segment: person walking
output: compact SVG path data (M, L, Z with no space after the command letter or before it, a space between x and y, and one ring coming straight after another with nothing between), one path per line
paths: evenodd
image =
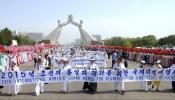
M69 63L68 58L63 58L63 64L64 66L62 72L64 73L62 73L65 80L64 79L64 83L63 90L64 94L69 93L69 85L70 87L69 75L67 73L68 70L72 68L71 64L70 66Z
M43 64L42 56L40 54L39 56L37 66L35 67L35 71L37 75L40 75L41 71L44 70L45 70L45 64ZM44 82L42 82L39 80L36 84L35 88L35 92L36 96L41 95L39 94L44 92Z
M142 89L146 92L148 92L148 81L146 80L144 81L140 81L141 89ZM142 59L138 65L139 68L142 68L146 70L147 68L148 70L148 67L145 61L143 60Z
M157 76L159 72L162 71L161 61L159 60L158 60L154 63L156 64L152 67L156 70ZM153 90L156 85L156 91L159 92L160 82L159 80L155 80L157 81L153 81L152 88Z
M97 90L97 82L84 82L83 89L84 90L88 89L90 94L94 94ZM90 59L90 65L89 63L85 69L89 72L91 72L95 70L98 71L99 69L95 63L95 59L93 58Z
M19 84L13 83L15 84L11 84L9 88L9 95L10 93L12 97L13 96L17 95L20 91L21 89ZM19 71L19 67L17 66L15 62L12 62L12 69L11 67L12 71L12 74L14 72L18 72ZM15 80L14 76L12 79L13 80Z
M173 63L170 68L173 69L175 69L175 56L173 59ZM175 93L175 81L172 81L172 89Z
M114 70L118 72L121 71L121 72L125 69L126 69L122 58L121 57L117 59L115 65L114 63L113 70ZM124 95L125 91L124 90L124 83L122 79L121 77L121 81L119 82L115 82L115 91L118 91L118 87L121 92L121 95ZM122 77L122 75L120 76Z
M113 69L113 65L115 64L117 58L117 54L116 51L113 51L112 56L112 67Z

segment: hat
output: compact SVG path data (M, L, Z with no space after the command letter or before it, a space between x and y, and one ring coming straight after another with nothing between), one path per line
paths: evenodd
M62 58L63 61L68 61L68 58Z
M143 60L142 60L139 62L144 64L147 63Z
M161 60L158 60L154 63L158 64L161 63Z

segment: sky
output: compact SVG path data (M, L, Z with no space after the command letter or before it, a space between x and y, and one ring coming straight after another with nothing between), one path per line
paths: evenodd
M103 39L113 37L111 36L132 37L139 37L152 34L159 38L172 34L175 34L175 4L175 0L0 0L0 29L7 27L12 30L17 30L21 32L41 32L46 35L50 33L54 29L57 27L57 22L58 18L61 22L66 22L68 15L72 14L75 21L80 22L78 21L83 20L83 29L90 34L100 34ZM78 28L72 25L67 25L69 26L64 27L61 33L60 40L61 43L65 43L70 42L77 38L80 38L80 34Z

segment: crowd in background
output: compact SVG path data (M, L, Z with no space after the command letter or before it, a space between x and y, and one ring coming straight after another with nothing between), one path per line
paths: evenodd
M69 49L53 47L45 47L45 48L38 46L38 48L35 48L31 47L27 49L19 50L23 48L16 50L15 46L14 49L8 50L5 51L0 53L0 71L18 71L20 70L18 66L29 61L34 60L34 70L38 71L45 70L49 70L54 66L53 61L54 56L58 56L57 62L56 63L60 66L62 70L65 70L69 68L73 68L70 63L71 62L70 57L75 57L80 54L85 57L87 52L90 50L91 51L103 51L105 55L103 56L105 57L107 61L111 58L112 64L111 69L116 70L120 70L128 68L128 60L137 61L138 63L139 64L134 67L142 68L146 68L145 69L149 68L148 64L151 64L155 66L153 66L157 71L157 72L161 70L162 68L169 67L175 68L175 59L173 55L159 55L151 53L139 52L134 51L117 49L105 48L106 49L98 48L93 48L85 47L87 48L82 47L78 48L69 48ZM142 81L141 83L140 81L141 87L147 93L150 85L153 90L156 86L156 91L159 91L160 83L160 81L155 81L151 82L147 81ZM84 82L83 90L89 89L89 93L90 93L94 94L97 90L97 82ZM92 56L89 60L90 63L85 67L88 70L99 70L99 67L95 64L96 58L99 55L95 55L98 53L94 53L93 58ZM19 84L15 84L8 86L8 88L9 94L13 95L17 95L21 88ZM44 84L48 84L47 83L40 82L40 81L36 83L35 90L36 95L38 95L43 92L44 92ZM115 82L115 91L120 91L122 95L125 93L125 87L124 89L125 84L122 80L121 82ZM68 93L69 91L69 86L70 82L68 80L64 82L63 93ZM175 82L172 82L172 85L174 91L175 89ZM1 93L4 86L0 86Z

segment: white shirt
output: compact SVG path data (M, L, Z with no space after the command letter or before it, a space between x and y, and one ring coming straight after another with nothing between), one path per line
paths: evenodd
M113 65L113 69L116 70L126 69L124 63L118 63L120 64L116 63Z
M154 65L153 68L157 70L157 71L162 69L162 67L159 63L158 65Z
M66 74L68 69L71 69L73 67L69 65L67 65L65 66L64 64L64 69L63 67L62 73L65 77L66 76L68 75Z
M47 68L45 67L49 67L48 66L49 61L45 59L43 59L42 63L42 67Z
M86 69L89 70L99 70L96 64L94 62L93 64L91 63L87 65Z
M69 65L65 65L67 66L64 66L63 70L66 70L71 68L73 67Z
M37 60L39 55L35 52L34 54L34 58L37 58Z

